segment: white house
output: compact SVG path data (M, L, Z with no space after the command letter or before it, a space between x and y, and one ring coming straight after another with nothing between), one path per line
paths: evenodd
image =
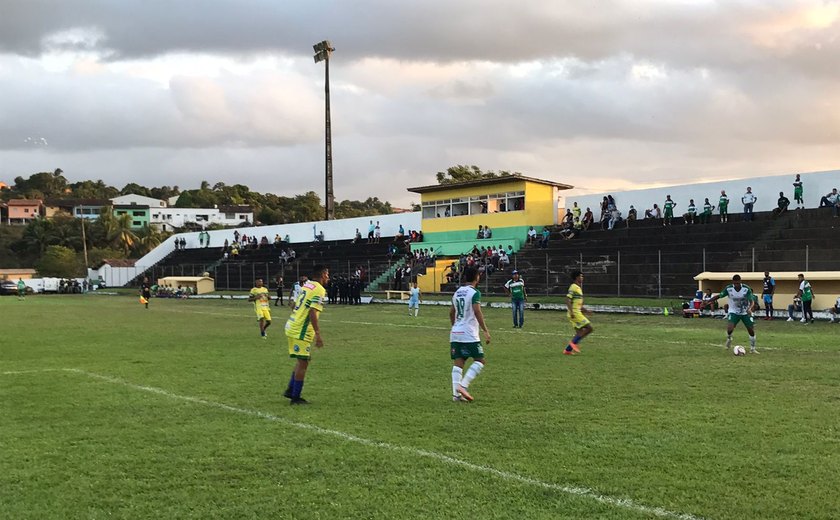
M233 227L253 223L253 210L248 206L222 206L217 208L177 208L173 207L163 208L152 207L150 218L151 225L159 226L164 231L171 231L176 228L180 228L188 224L204 227L211 224L221 225L227 227Z
M119 196L111 199L112 205L129 205L148 206L151 208L164 208L168 205L166 201L134 194L129 194L127 195Z

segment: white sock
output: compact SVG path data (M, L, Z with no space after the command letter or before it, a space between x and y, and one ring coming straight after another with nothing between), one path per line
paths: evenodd
M419 308L415 308L414 311L414 316L417 317L419 313Z
M474 378L479 375L483 368L484 364L475 360L471 365L463 379L462 379L460 384L465 388L467 388Z
M732 339L732 335L728 333L726 343L726 348L727 348L731 347Z
M463 369L457 366L453 366L451 376L452 374L452 392L454 397L459 395L458 391L458 387L461 383L462 379Z
M756 349L756 338L754 335L749 337L750 347L752 351L755 351Z

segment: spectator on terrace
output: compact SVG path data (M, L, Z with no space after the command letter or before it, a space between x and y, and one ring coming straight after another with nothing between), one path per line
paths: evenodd
M571 210L574 218L576 218L580 219L581 215L581 208L579 207L577 202L574 202Z
M540 241L540 247L544 249L546 249L547 248L550 236L550 232L548 228L549 227L544 227L542 233L542 235Z
M708 198L705 198L703 208L703 212L700 216L700 221L702 224L706 224L710 221L712 213L715 207L710 202Z
M672 200L670 195L666 195L666 200L663 205L664 209L664 217L663 226L671 225L674 215L673 211L677 204Z
M375 227L373 221L371 220L369 225L368 232L368 242L369 244L373 242L374 238Z
M510 259L507 254L505 250L500 250L499 252L498 263L500 269L501 269L510 264Z
M616 209L617 207L614 197L611 195L607 195L607 209L610 213L613 209Z
M683 215L685 224L687 225L691 224L694 225L697 213L697 209L693 199L690 199L689 206L688 204L687 212Z
M380 240L381 236L381 229L379 221L376 221L376 224L374 230L374 243L378 244Z
M231 253L230 253L233 259L234 259L238 258L239 252L239 250L238 245L234 244L231 249Z
M489 226L485 226L484 231L484 237L485 239L489 239L492 238L492 231Z
M360 231L359 228L356 228L355 235L353 240L352 243L355 244L359 243L361 240L362 236Z
M630 222L638 220L637 219L637 210L633 207L635 206L631 205L628 214L626 221L627 221L627 227L631 226L630 225Z
M290 238L288 234L287 233L284 237L283 241L288 244L289 242L290 244Z
M751 192L751 187L747 187L747 191L742 197L742 202L744 206L744 210L743 221L752 221L754 216L753 212L754 204L757 200L757 197Z
M652 218L657 220L662 218L661 210L655 202L653 208L645 210L645 219Z
M288 260L288 255L285 249L284 249L280 251L279 260L282 265L284 265Z
M833 208L834 218L838 216L840 209L840 194L838 194L838 189L834 188L832 192L822 197L820 203L819 208L828 207Z
M615 226L622 221L621 212L617 208L613 208L611 212L611 217L609 221L608 228L610 230L614 229Z
M405 232L404 228L402 224L400 224L399 227L397 234L395 238L400 239L404 237L405 236Z
M478 230L476 237L478 239L483 239L484 237L484 230L483 225L479 225Z
M562 230L561 233L561 237L566 240L570 240L575 238L579 236L583 228L581 220L577 218L573 221L573 225L571 228Z
M228 239L225 239L223 247L224 252L225 251L227 251L229 247L229 243Z
M830 322L830 323L834 323L837 317L840 312L840 297L837 297L837 298L833 307L828 310L831 315Z
M239 232L235 230L234 233L234 242L239 242L240 234Z
M537 238L537 233L533 226L530 226L528 231L527 232L527 243L531 244L535 242Z
M200 232L198 236L200 245L200 247L203 247L204 245L204 233L202 232Z
M294 261L296 258L296 254L295 250L290 248L288 253L289 261Z
M790 203L789 199L785 197L783 192L779 192L779 198L777 202L777 208L774 208L772 212L775 218L787 212Z
M417 237L416 242L423 242L423 235L422 230L421 230L417 232Z
M275 234L275 236L273 242L273 246L275 249L279 247L282 243L282 240L279 234Z
M586 212L584 215L583 220L582 218L583 229L588 230L594 221L594 217L593 213L588 206Z
M571 210L567 209L562 221L562 223L563 227L570 228L572 227L574 219L574 215L573 215Z
M600 210L599 221L603 222L607 217L608 211L607 206L608 208L608 200L606 196L604 196L600 204Z
M269 242L266 236L263 236L260 241L260 247L268 246L269 244Z

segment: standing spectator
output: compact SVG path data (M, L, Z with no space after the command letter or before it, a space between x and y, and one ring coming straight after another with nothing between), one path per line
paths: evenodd
M608 200L606 196L604 196L600 204L600 214L599 221L603 223L608 216Z
M687 211L684 215L684 221L686 225L693 224L695 223L695 219L697 212L696 206L693 199L691 198L688 206Z
M562 221L563 226L569 228L573 225L574 216L571 210L567 209Z
M401 224L400 223L398 231L397 236L398 239L402 239L405 235L405 231L403 225Z
M801 298L803 309L803 316L800 321L801 323L814 322L813 312L812 311L813 293L811 285L805 278L803 274L799 274L798 279L800 283L798 292L797 293L797 297Z
M840 194L838 194L838 189L834 188L832 192L822 197L820 203L819 207L829 207L833 208L834 218L838 216L840 209Z
M744 208L743 221L752 221L754 217L753 211L754 205L758 198L751 192L751 187L747 187L747 191L742 197L742 201Z
M703 209L703 212L700 217L700 222L703 224L707 224L711 219L712 213L715 207L710 202L708 198L705 198Z
M588 230L594 221L594 216L590 208L588 207L587 206L587 210L584 216L582 221L583 227L584 229Z
M476 237L478 239L483 239L484 237L484 229L483 225L479 225L478 230Z
M794 190L794 199L797 204L797 209L804 209L804 205L803 184L800 177L800 174L796 174L795 181L793 182Z
M574 217L579 219L581 216L581 208L579 207L577 202L573 202L572 212Z
M524 281L521 279L518 270L512 271L512 279L507 281L504 286L506 292L511 299L512 309L513 327L522 329L524 322L524 305L527 298Z
M787 211L790 204L790 200L785 197L783 192L779 192L779 198L777 202L777 208L774 208L772 212L774 217L778 217Z
M372 243L374 239L374 235L375 227L373 221L371 220L369 225L368 232L368 244Z
M763 281L763 288L762 295L765 308L765 320L773 320L773 297L775 292L776 284L775 279L771 277L768 271L765 271Z
M542 237L540 241L540 247L544 249L546 249L547 248L550 236L550 232L548 228L549 227L544 227L542 233Z
M672 200L670 195L666 195L666 200L663 205L664 211L664 217L663 226L671 225L673 220L673 211L677 204Z
M203 231L199 233L198 237L200 245L200 247L203 247L204 245L204 233Z
M356 230L354 238L352 242L354 244L356 244L360 242L362 237L361 233L358 227Z
M209 247L210 243L210 236L209 232L205 231L205 248Z
M795 312L802 312L802 299L797 295L795 295L792 304L788 305L788 319L785 321L791 322L795 320Z
M726 194L725 190L721 190L721 194L719 200L718 207L721 221L719 222L724 223L728 222L728 209L729 199Z
M288 234L287 233L284 237L284 242L286 243L290 243L290 238Z
M374 243L378 244L380 242L381 234L381 229L379 221L376 221L376 224L374 230Z
M276 276L276 291L277 297L275 301L275 306L283 305L284 281L282 276Z

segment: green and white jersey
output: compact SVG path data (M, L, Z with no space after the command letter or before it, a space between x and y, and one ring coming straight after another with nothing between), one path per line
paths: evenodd
M705 202L703 208L705 214L710 215L712 211L713 207L711 204L712 203Z
M736 290L733 284L729 284L719 295L720 298L728 297L729 303L729 314L742 315L748 315L751 303L753 302L753 293L750 287L745 284L741 284L740 290Z
M720 210L726 210L728 207L729 200L728 196L724 195L723 195L719 198L719 202L718 206Z
M803 292L801 297L802 301L812 301L813 297L811 285L807 280L803 280L800 284L799 289Z
M697 212L696 207L693 203L691 205L690 203L687 209L687 213L691 215L696 215Z
M450 334L450 342L467 343L474 343L480 341L479 332L479 324L472 305L480 302L481 293L469 284L458 288L452 298L452 304L455 309L455 322L452 326Z
M521 278L517 281L515 281L512 279L506 282L505 286L510 292L512 301L522 301L525 299L524 282Z
M671 212L676 205L676 203L671 200L666 200L663 205L664 210L667 212Z

